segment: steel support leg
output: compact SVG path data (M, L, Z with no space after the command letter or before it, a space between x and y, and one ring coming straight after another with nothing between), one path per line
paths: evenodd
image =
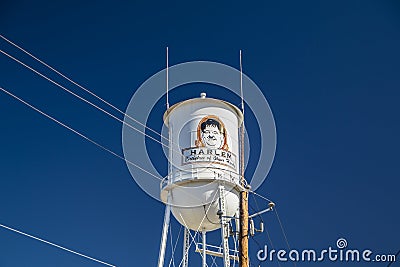
M202 262L202 267L206 267L207 266L206 259L206 233L204 230L202 233L202 242L203 244L202 245L203 247L202 256L203 254L202 259L203 257Z
M161 239L159 252L158 265L156 266L161 267L165 266L164 265L165 254L167 239L168 232L170 220L170 205L166 204L163 227Z
M185 227L184 230L183 248L183 252L182 267L188 267L189 262L188 259L189 250L190 242L190 234L189 229Z
M223 252L223 257L224 267L230 267L229 250L229 244L228 240L229 236L229 225L225 216L226 216L226 212L225 191L225 187L221 185L219 187L219 212L221 227L221 233Z

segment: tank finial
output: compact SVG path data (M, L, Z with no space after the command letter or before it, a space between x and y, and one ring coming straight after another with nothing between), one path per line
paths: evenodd
M205 97L206 99L206 93L204 92L203 91L200 95L200 97L204 99Z

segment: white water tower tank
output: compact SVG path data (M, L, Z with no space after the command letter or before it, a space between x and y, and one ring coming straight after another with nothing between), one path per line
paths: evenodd
M169 152L170 165L168 175L161 183L161 198L164 203L171 205L171 209L174 216L181 224L194 231L210 231L220 228L220 222L217 213L219 209L219 186L223 185L225 190L226 216L234 216L239 214L239 193L242 189L240 184L239 147L239 128L243 119L242 113L236 106L224 101L207 97L203 92L200 98L191 99L175 104L164 113L164 122L169 130L170 145Z

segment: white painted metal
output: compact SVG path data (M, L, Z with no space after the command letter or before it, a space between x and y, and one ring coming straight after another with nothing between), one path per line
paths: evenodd
M238 213L239 205L239 193L242 188L240 184L240 178L238 130L243 118L241 111L230 103L216 99L208 98L203 93L200 98L192 99L181 102L168 109L164 115L164 123L169 127L170 147L169 151L170 165L169 175L161 184L161 198L163 202L171 205L171 210L176 219L182 224L195 231L211 231L220 228L219 219L217 215L219 208L219 200L218 187L221 182L225 185L226 216L233 216ZM210 118L219 122L222 128L216 139L220 141L221 146L210 147L209 143L205 144L204 130L200 130L201 123ZM171 197L170 201L166 201L169 193Z
M161 238L159 253L158 264L157 266L159 267L163 267L164 265L165 254L167 238L170 220L170 213L171 208L170 205L166 205L165 209L164 220Z
M206 254L212 256L223 258L224 257L223 253L219 252L220 251L222 250L220 247L218 251L209 250L209 249L206 250ZM237 262L239 261L239 257L235 255L230 254L229 256L230 260L236 261ZM198 248L194 251L201 254L203 252L202 248ZM236 251L234 251L234 253L239 253ZM208 247L210 246L209 244Z
M249 221L249 230L250 236L254 236L255 234L255 228L253 219L250 218Z
M189 261L189 257L190 239L190 234L189 229L185 227L184 230L183 248L183 252L182 267L188 267Z
M168 153L169 161L168 176L160 183L161 199L166 205L166 210L161 241L158 267L163 267L164 262L166 242L171 211L178 222L185 226L183 244L183 250L182 267L189 267L190 230L202 233L202 249L196 247L196 252L203 254L202 267L207 267L207 254L218 256L223 258L224 267L230 267L230 260L238 260L237 255L230 255L229 244L229 223L232 218L236 218L239 213L239 193L244 190L239 172L241 170L239 150L239 128L243 120L242 112L235 106L227 102L206 97L206 93L202 93L200 98L186 100L170 107L164 114L164 123L169 127L169 149ZM218 251L207 250L206 233L220 228L222 245Z
M204 230L202 233L202 241L203 245L202 250L203 248L202 255L202 267L207 267L206 254L206 233Z
M229 267L230 265L229 250L229 244L228 240L229 236L229 224L227 219L225 218L226 214L225 189L223 185L220 185L218 189L219 189L219 206L220 210L219 212L221 228L221 233L223 252L223 257L224 267Z
M174 167L173 172L177 170L186 170L190 171L196 167L204 168L211 167L239 172L239 138L238 129L243 119L241 111L233 105L225 101L204 97L200 97L184 101L174 105L164 113L164 123L171 129L171 138L173 154L171 160ZM227 143L231 152L236 155L236 163L235 169L225 165L204 163L182 164L182 158L181 149L186 148L194 147L197 136L197 129L199 121L203 118L212 115L217 116L223 123L227 132Z
M236 237L239 237L240 224L239 215L240 214L235 214L235 233Z
M218 199L219 197L218 188L216 183L205 182L198 181L197 183L191 182L183 186L177 187L171 190L172 192L174 203L181 203L187 205L186 207L178 206L172 206L172 212L176 219L182 224L195 231L209 231L217 229L220 227L217 213L219 209ZM227 184L225 194L227 215L232 216L238 212L239 201L236 188ZM202 190L202 195L197 198L198 190Z
M263 210L249 216L249 220L250 219L254 217L258 216L262 214L273 210L270 206L269 208Z

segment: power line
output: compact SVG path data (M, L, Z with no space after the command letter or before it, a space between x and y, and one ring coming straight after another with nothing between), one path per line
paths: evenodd
M122 114L166 140L170 140L169 139L125 113L113 105L89 90L79 84L57 70L6 38L0 34L1 38L31 57L70 82L110 107ZM1 50L0 52L25 67L29 69L38 75L83 101L122 123L135 130L147 137L159 143L163 146L170 148L170 146L166 145L153 137L127 123L86 99L76 94L33 68L12 56ZM123 157L94 141L70 127L64 124L16 96L1 87L0 89L4 92L31 108L50 119L71 131L97 146L132 165L158 179L161 180L160 178L137 165L127 160ZM240 49L240 67L241 75L240 79L241 99L241 104L243 115L244 113L244 107L242 81L242 52ZM290 249L288 241L278 214L276 211L277 218L279 222L287 244ZM169 107L168 96L168 46L167 49L167 108ZM207 217L207 211L204 215Z
M37 237L18 230L12 228L4 225L0 224L0 227L14 232L25 236L36 240L44 243L58 248L63 250L77 255L88 259L111 267L116 267L116 266L99 260L92 257L87 256L83 254L72 250L61 246L56 244Z
M137 120L131 116L122 111L107 101L100 97L95 94L88 89L82 86L57 70L34 55L0 34L0 38L1 38L12 45L42 64L62 77L99 100L125 116L130 119L161 137L163 139L167 140L169 144L164 143L147 134L143 131L122 120L100 107L86 99L73 92L35 69L7 53L2 50L0 50L1 53L38 75L60 88L86 103L101 111L109 116L114 119L134 130L142 134L150 139L171 150L179 154L183 153L179 149L175 148L174 143L170 139L165 137L161 134ZM168 69L168 48L167 46L167 71ZM168 86L168 72L167 74L167 88ZM242 107L243 109L243 102Z
M283 225L278 214L276 207L274 207L274 210L276 215L282 231L284 237L289 250L291 250L288 240L287 236L284 229ZM297 266L296 262L293 261L293 265L296 267Z
M277 216L282 231L287 245L290 251L290 248L288 240L279 217L276 211L276 206L274 206L275 213ZM271 237L269 233L268 228L269 227L265 226L265 230L266 230L267 237L270 243L272 248L275 249ZM273 204L273 201L253 191L248 191L251 193L263 199L264 200L268 201L270 203L272 202ZM258 205L256 199L254 198L255 201L258 208ZM279 261L277 262L278 266L281 266ZM293 262L295 266L297 266L296 263Z
M275 206L274 209L275 212L279 223L283 234L287 245L289 250L291 249L289 243L285 232L281 221L276 208Z
M61 85L35 69L7 53L2 50L0 50L0 54L1 53L20 64L53 84L67 92L84 102L88 104L106 114L112 118L118 121L132 129L142 134L152 140L158 143L167 148L170 148L170 146L165 144L162 142L149 135L126 122L120 119L107 111L86 99L73 92L67 88ZM172 149L179 153L181 153L181 152L173 148L170 149ZM157 135L161 136L158 132Z
M259 194L254 191L250 190L249 192L255 195L256 195L261 198L269 202L273 202L273 201Z
M276 249L275 248L270 235L268 229L267 225L266 227L265 225L265 229L266 231L267 237L271 245L272 249ZM277 263L279 267L281 266L279 261L277 261Z
M165 137L156 131L137 120L124 112L109 102L100 97L88 89L84 87L59 71L45 62L43 61L15 43L0 34L0 38L1 38L10 44L17 48L37 61L48 68L56 73L65 79L78 87L91 95L102 102L115 110L120 113L149 130L158 135L162 138L166 140L168 140L169 139ZM168 46L167 48L167 56L168 54ZM167 60L167 64L168 66L168 62Z
M100 148L121 159L148 174L158 179L158 180L162 180L162 179L148 171L136 164L126 159L122 156L103 146L81 133L67 125L59 121L53 117L44 112L32 105L20 98L5 89L1 87L0 86L0 90L29 107L44 116L50 119L60 125L69 130L88 141Z

